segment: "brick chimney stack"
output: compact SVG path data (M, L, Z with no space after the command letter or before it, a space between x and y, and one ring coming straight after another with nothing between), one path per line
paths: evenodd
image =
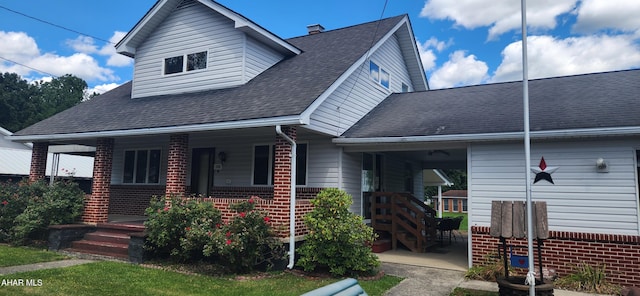
M323 32L325 29L322 25L318 24L307 25L308 33L310 35L317 34Z

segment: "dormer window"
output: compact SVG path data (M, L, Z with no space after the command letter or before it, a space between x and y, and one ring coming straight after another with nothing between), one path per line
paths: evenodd
M373 80L384 87L384 88L389 89L389 85L390 77L389 73L372 61L370 61L370 76L372 80Z
M164 74L167 75L197 70L206 69L207 63L207 51L204 51L180 56L176 56L164 59Z

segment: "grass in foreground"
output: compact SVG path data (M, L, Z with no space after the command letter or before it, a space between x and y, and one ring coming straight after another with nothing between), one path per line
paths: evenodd
M5 245L0 245L0 267L4 267L37 263L61 260L65 259L68 257L57 253L35 248L23 247L13 247Z
M58 269L43 270L3 276L8 279L42 279L42 286L36 287L2 287L1 292L10 295L222 295L299 295L338 280L336 279L311 280L286 273L272 273L270 277L244 280L196 275L187 275L175 272L149 268L120 262L99 262ZM377 281L360 281L360 285L366 290L369 295L381 295L385 291L398 284L402 279L392 276L386 276Z

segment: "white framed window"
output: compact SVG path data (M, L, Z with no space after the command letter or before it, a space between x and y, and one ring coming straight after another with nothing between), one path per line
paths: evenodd
M207 58L208 54L207 51L198 52L166 58L164 59L163 68L163 74L168 75L199 70L206 69L207 65Z
M371 79L387 89L389 89L390 85L390 74L385 70L374 62L370 60L370 75Z
M155 184L159 183L161 151L160 149L145 149L141 150L126 150L124 153L124 164L123 183L128 184Z
M409 91L409 86L407 85L408 84L402 83L401 88L401 92L404 93L405 93Z
M252 185L273 185L274 181L275 157L275 145L255 145L253 151L253 162ZM306 143L298 143L296 153L296 185L301 185L303 186L307 184L307 180L308 144Z

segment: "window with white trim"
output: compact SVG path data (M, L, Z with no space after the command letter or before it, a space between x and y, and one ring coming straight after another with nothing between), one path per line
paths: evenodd
M370 60L370 75L371 79L387 89L389 89L390 85L390 74L385 70L374 62Z
M167 75L204 69L206 69L207 65L207 51L200 52L194 53L178 56L170 57L164 59L164 69L163 73Z
M275 145L254 145L253 170L253 185L273 185L274 181L275 157ZM307 167L307 154L308 145L305 143L298 143L296 153L296 185L306 185Z
M150 149L148 150L129 150L125 151L124 164L123 183L136 184L155 184L159 183L161 149Z

